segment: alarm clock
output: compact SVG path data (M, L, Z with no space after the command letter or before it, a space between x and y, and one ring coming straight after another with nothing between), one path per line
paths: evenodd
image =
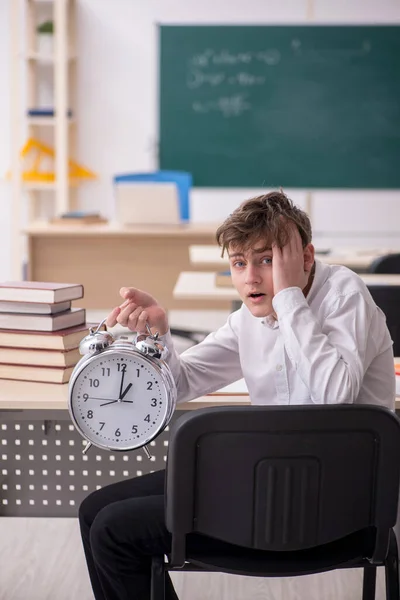
M164 430L171 418L176 405L177 391L171 371L164 359L169 350L159 342L158 333L153 334L147 324L147 334L137 334L132 341L126 336L114 337L110 332L99 330L105 320L81 341L79 349L82 357L73 370L69 384L68 405L70 416L76 428L87 441L84 453L93 445L111 451L130 451L143 447L150 458L146 445Z

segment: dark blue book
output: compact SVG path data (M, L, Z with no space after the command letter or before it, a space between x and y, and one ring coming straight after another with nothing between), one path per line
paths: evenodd
M55 116L55 112L53 108L41 108L39 109L29 109L27 112L28 116L33 117L53 117ZM72 116L72 110L69 109L67 112L67 116L70 117Z

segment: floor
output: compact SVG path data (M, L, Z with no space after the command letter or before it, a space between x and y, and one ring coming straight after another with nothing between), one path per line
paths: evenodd
M16 518L1 518L0 523L0 558L1 562L0 581L0 600L46 600L76 599L84 600L93 598L84 565L84 558L79 543L77 524L76 519Z
M80 541L78 526L76 519L22 518L1 518L0 523L0 600L93 600ZM222 574L203 574L191 573L173 574L175 586L181 600L351 600L361 599L362 571L348 570L299 578L269 579L248 578ZM215 328L225 320L226 314L213 313L204 314L171 314L171 322L176 326L190 326L195 322L197 328ZM384 600L383 572L379 572L376 600ZM177 347L181 352L189 345L186 341L176 339ZM101 315L91 315L91 319L95 320Z
M93 600L80 541L77 521L73 519L48 519L2 518L0 524L0 600ZM174 581L180 600L361 600L361 571L347 570L298 578L278 579L268 579L248 578L222 574L199 574L195 573L173 574ZM383 600L384 596L383 573L379 573L377 600Z

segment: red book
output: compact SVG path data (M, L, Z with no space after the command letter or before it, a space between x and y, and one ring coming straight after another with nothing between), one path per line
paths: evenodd
M78 326L51 332L37 331L24 331L0 329L0 347L23 348L35 348L45 350L57 350L66 351L78 347L80 342L89 332L89 327L97 327L98 324L92 324L85 323Z
M0 364L0 379L6 379L52 383L57 383L62 384L68 382L72 373L74 367L63 368L55 367L32 366L26 365L18 365Z
M80 325L84 323L86 318L85 309L79 308L74 308L60 313L47 315L35 314L0 313L0 329L6 329L26 331L55 331Z
M0 283L0 301L26 302L45 303L54 303L78 299L83 297L83 286L79 284L27 281L22 281L18 282L6 282Z

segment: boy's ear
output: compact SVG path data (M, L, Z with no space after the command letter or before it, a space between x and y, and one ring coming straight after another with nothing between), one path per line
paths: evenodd
M309 243L304 249L304 269L306 273L310 272L314 263L315 255L315 250L313 244Z

